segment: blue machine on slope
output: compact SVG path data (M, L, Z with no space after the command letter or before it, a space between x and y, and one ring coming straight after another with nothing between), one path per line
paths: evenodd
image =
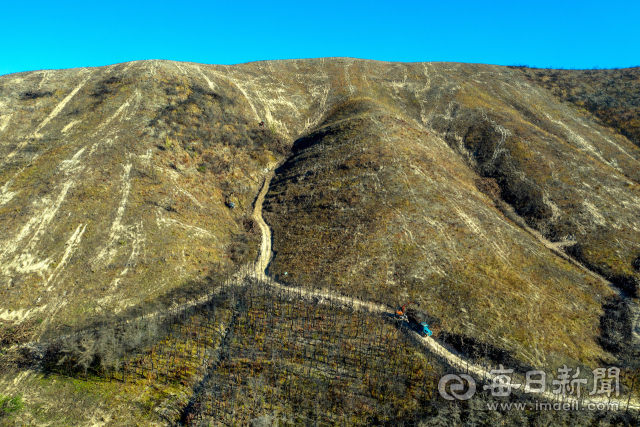
M429 328L427 323L423 322L420 322L416 311L406 307L410 304L415 304L415 302L411 301L400 307L396 310L395 315L396 319L407 322L410 328L414 330L423 336L431 336L432 332Z
M422 334L427 335L425 336L430 336L432 335L432 331L428 328L428 324L423 322L420 324L422 327Z

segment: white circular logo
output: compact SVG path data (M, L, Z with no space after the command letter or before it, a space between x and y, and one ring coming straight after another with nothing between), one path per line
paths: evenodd
M438 387L439 392L444 399L448 400L452 400L456 399L461 400L468 400L476 393L476 384L474 380L471 376L464 374L457 375L453 374L449 374L442 377L439 382ZM465 389L463 379L468 383L468 388L467 392L460 394L457 392L461 392ZM450 384L449 388L450 394L447 391L447 385Z

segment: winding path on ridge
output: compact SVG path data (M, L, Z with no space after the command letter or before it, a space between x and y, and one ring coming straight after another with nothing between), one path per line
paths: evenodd
M330 300L350 306L355 309L366 310L383 314L389 314L389 308L382 305L356 299L325 290L319 291L302 288L286 286L267 276L266 270L272 257L271 242L271 230L262 217L262 206L271 181L275 174L275 167L266 177L262 188L255 202L252 218L258 223L262 236L260 252L253 269L249 269L245 277L249 276L265 282L277 289L292 291L309 297ZM425 349L445 359L450 366L459 369L461 373L469 373L484 380L495 377L484 367L469 361L453 353L433 338L426 336L422 336L415 332L407 329L407 333L411 334ZM583 396L581 403L583 407L591 403L596 404L607 404L607 409L617 409L610 404L618 404L617 410L635 409L640 411L640 401L636 399L615 398ZM563 401L561 396L549 391L534 394L541 398L554 401L571 402L573 398L565 398ZM525 385L525 379L523 375L512 374L512 383ZM557 251L556 247L548 249ZM599 276L600 280L606 280Z
M255 202L252 218L257 222L261 231L261 242L259 255L257 260L234 275L234 279L239 280L249 277L254 278L274 288L296 293L301 296L323 300L329 300L354 309L367 311L382 314L393 314L390 307L341 295L327 290L320 291L296 287L287 286L277 282L265 273L272 257L271 242L271 230L262 217L262 206L271 181L275 174L276 165L268 174ZM409 334L428 351L442 358L447 364L463 373L467 373L486 381L495 376L485 367L474 363L453 353L433 338L420 335L413 330L404 329ZM608 410L624 410L631 409L640 410L640 401L636 398L616 398L583 396L581 403L582 407L591 403L596 404L605 404ZM231 283L226 283L201 298L179 305L175 309L184 309L206 302L212 295L220 293L226 286L231 286ZM573 398L565 398L549 391L534 394L539 398L557 402L572 402ZM554 252L560 252L537 233L533 230L529 229L531 233L547 247ZM7 350L16 349L34 345L46 346L46 342L32 342L13 346ZM511 374L513 384L525 384L525 376L517 374ZM167 314L163 312L146 313L145 317L161 317ZM607 281L593 272L589 272L602 280ZM615 403L619 406L608 406ZM567 256L562 253L563 259Z

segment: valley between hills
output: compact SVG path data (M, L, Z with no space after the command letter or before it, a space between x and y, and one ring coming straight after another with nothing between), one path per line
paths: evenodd
M638 408L638 288L640 261L640 150L636 136L639 70L549 70L456 63L391 63L343 58L271 61L225 66L151 60L82 69L37 71L0 76L0 371L0 395L22 397L15 413L7 410L0 422L13 425L483 425L526 423L533 425L636 425ZM499 363L521 372L540 368L549 374L566 365L588 373L600 366L619 366L622 410L555 414L487 411L483 394L467 402L448 402L438 394L438 380L446 373L468 372L481 383ZM425 338L392 317L396 307L410 301L434 332ZM592 402L610 401L595 395ZM558 397L549 391L541 399Z

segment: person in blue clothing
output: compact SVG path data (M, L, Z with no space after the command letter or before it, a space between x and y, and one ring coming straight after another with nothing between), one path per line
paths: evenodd
M432 331L428 328L428 324L423 322L422 324L421 322L422 329L423 327L422 333L428 336L430 336L432 335Z

